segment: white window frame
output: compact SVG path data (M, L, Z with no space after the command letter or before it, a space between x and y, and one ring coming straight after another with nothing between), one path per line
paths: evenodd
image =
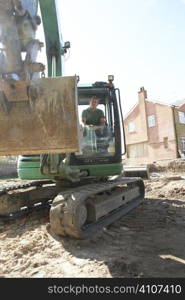
M148 121L148 126L149 128L157 126L156 125L156 119L155 115L150 115L147 117Z
M135 122L134 121L130 121L128 124L128 129L129 133L135 132L136 130Z
M185 112L179 111L178 110L179 122L179 123L184 124L185 124Z

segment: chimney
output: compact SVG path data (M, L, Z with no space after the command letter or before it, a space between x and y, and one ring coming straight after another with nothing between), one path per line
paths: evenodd
M143 88L145 87L141 87L139 92L138 93L139 99L139 103L141 101L145 101L146 98L147 100L147 91Z
M143 141L148 141L148 137L147 122L146 108L146 104L147 94L146 89L145 91L144 87L141 87L139 93L138 91L139 104L138 102L139 111L140 117L139 115L140 123L140 129L142 133L142 137Z

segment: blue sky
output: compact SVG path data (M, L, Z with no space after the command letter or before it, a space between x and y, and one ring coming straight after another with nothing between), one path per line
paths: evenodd
M61 29L64 41L70 40L71 44L70 56L65 58L65 75L80 75L80 83L87 83L97 81L107 81L107 74L114 74L115 78L115 85L120 88L121 92L123 112L125 114L134 106L138 99L138 92L140 87L144 86L148 93L148 99L168 103L185 98L185 0L58 0Z

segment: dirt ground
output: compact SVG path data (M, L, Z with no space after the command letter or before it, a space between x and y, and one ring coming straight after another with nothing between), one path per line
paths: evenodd
M166 277L170 278L177 277L185 277L185 177L154 174L149 180L145 180L146 193L144 203L135 209L115 223L99 232L91 240L77 240L69 238L64 238L53 235L50 230L48 216L48 212L38 212L19 220L6 223L0 221L0 277L18 278L23 277L28 277L35 278L42 277L79 278L84 277L88 278L137 277ZM0 181L0 186L8 182Z

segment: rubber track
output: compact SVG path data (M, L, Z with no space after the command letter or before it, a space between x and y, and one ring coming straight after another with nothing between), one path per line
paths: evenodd
M90 238L96 231L114 222L133 208L138 206L144 199L144 186L143 181L139 178L125 178L117 180L111 182L92 184L76 188L74 191L70 190L63 193L58 194L55 198L51 206L50 213L50 221L52 230L57 234L73 236L74 237L84 239ZM78 210L84 205L86 200L90 197L94 196L99 193L108 191L113 188L119 185L123 185L126 184L131 185L130 188L131 190L133 185L139 186L140 190L140 195L138 198L134 199L122 207L115 210L104 217L98 220L96 223L90 224L83 228L80 228L78 216Z
M43 202L41 205L37 205L29 207L29 206L27 207L23 210L18 210L20 211L13 212L7 215L1 215L0 213L0 220L6 221L7 220L13 220L27 215L32 212L47 208L49 204L49 202L45 201L47 202ZM6 194L10 191L15 191L21 189L25 189L25 192L27 188L33 187L37 187L47 184L53 183L53 181L51 180L39 180L37 181L32 181L27 183L11 185L6 187L2 189L0 189L0 202L1 200L1 196Z

